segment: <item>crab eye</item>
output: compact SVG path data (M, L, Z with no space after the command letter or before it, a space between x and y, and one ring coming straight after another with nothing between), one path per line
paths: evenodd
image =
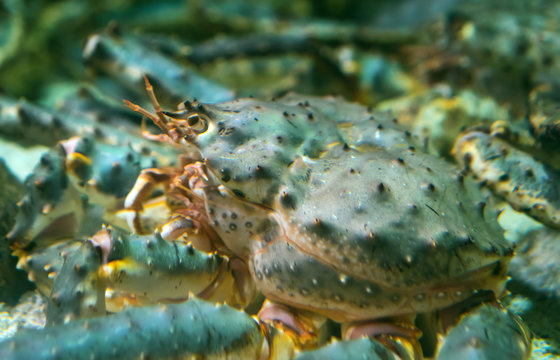
M187 118L187 123L188 127L197 133L203 133L208 130L209 122L207 118L204 115L200 114L193 114Z

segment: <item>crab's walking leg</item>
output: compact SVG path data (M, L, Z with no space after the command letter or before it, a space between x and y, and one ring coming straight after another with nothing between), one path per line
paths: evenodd
M151 304L159 302L174 302L183 301L189 298L189 292L203 296L207 299L226 301L231 304L235 304L235 289L234 280L229 269L229 259L216 253L207 253L196 249L189 243L178 241L166 241L157 232L152 235L140 236L127 233L118 229L107 228L105 232L101 234L104 238L103 242L110 243L111 250L108 259L100 270L107 282L107 286L118 292L133 295L136 301L145 304Z
M515 316L504 309L500 309L493 305L484 305L471 312L466 314L456 326L450 330L437 355L438 360L452 359L456 360L477 359L501 359L522 360L529 359L531 351L531 337L528 329Z
M341 341L336 341L319 349L310 351L303 352L296 357L296 360L324 360L347 359L377 359L396 360L400 359L383 345L374 339L370 338L360 338L360 339Z
M97 275L98 269L101 264L101 259L95 246L91 241L86 241L76 250L68 254L65 260L61 270L54 282L52 291L47 307L47 325L51 325L65 323L78 318L85 318L105 315L105 289L104 280Z
M16 223L7 236L12 247L21 249L30 245L39 247L48 245L54 240L73 236L77 230L84 213L84 203L74 187L68 186L69 178L66 172L66 155L63 147L59 145L43 155L31 175L25 180L25 195L18 203L18 212L16 216Z
M156 167L142 170L134 185L126 197L124 203L126 209L131 212L127 218L129 227L135 232L139 234L144 234L147 230L142 223L140 213L144 208L144 204L149 197L153 192L154 188L159 184L168 185L168 184L176 173L172 168L157 169Z
M120 360L143 358L157 359L164 358L222 358L251 359L287 359L293 357L293 347L283 334L268 328L245 313L234 309L226 305L216 305L197 299L192 299L185 303L133 308L111 316L79 320L37 331L23 331L11 339L0 344L0 358L8 360L31 359L41 360L62 358L73 359L116 359Z
M181 302L187 300L193 293L214 301L226 301L231 304L245 307L247 300L240 294L229 259L216 253L207 253L196 249L189 243L181 241L166 241L158 233L142 236L131 234L117 228L104 227L78 249L68 255L54 283L52 293L47 312L47 322L52 325L66 322L75 318L103 315L106 307L113 311L120 310L123 304L129 302L145 305L150 305L160 302ZM107 288L112 297L108 297L105 305L105 292Z
M558 195L560 191L560 173L556 170L537 161L529 154L515 148L501 139L478 131L474 131L462 135L456 141L453 151L454 155L459 163L473 173L477 178L481 180L497 194L505 199L514 209L521 211L553 228L560 229L560 203Z

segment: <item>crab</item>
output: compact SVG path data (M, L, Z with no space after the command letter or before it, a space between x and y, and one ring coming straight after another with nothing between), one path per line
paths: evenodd
M216 260L216 266L210 266L209 286L196 289L199 297L224 300L238 307L248 306L258 289L267 299L259 313L259 318L286 333L299 348L310 349L320 344L326 318L340 323L342 338L374 337L403 359L424 357L414 319L417 314L438 314L442 321L430 330L446 333L453 323L452 318L483 303L497 305L495 298L503 292L508 264L513 254L513 246L504 240L494 215L474 185L464 174L442 160L416 150L415 140L391 118L369 112L366 108L334 98L317 98L292 95L270 102L247 99L213 105L185 101L175 113L161 110L147 77L146 85L155 109L155 114L127 101L128 106L149 118L163 131L162 135L145 135L189 150L182 166L143 170L125 201L131 227L139 234L156 231L150 240L137 240L147 248L168 242L180 252L213 253L204 264ZM91 265L92 271L103 275L107 284L118 292L133 294L148 294L142 288L155 273L157 253L135 258L134 264L114 256L127 240L124 233L105 227L86 244L101 251L101 264ZM509 348L519 358L527 358L530 351L529 336L520 321L503 310L485 305L462 319L488 331L479 318L489 318L505 324ZM171 216L153 230L141 220L145 205L162 193ZM473 326L469 324L452 330L454 340L470 339ZM170 292L172 301L186 300L187 296ZM58 302L61 294L53 290L53 298ZM485 351L496 351L488 342ZM140 258L144 267L137 272Z
M464 173L440 159L417 150L420 140L386 114L371 113L367 108L336 98L306 97L294 94L269 102L250 98L212 105L185 101L175 113L162 110L146 77L146 85L156 114L131 103L127 105L152 120L164 133L156 135L145 132L146 137L182 151L178 164L153 168L139 167L137 154L127 146L128 155L108 157L134 176L143 168L133 187L124 176L115 187L104 188L101 175L107 168L106 149L87 138L68 139L44 158L29 185L34 189L20 207L24 214L9 235L19 249L46 247L38 243L56 218L68 215L91 221L90 214L78 192L103 205L105 227L86 241L59 243L40 256L21 254L20 266L27 268L45 293L50 293L47 320L52 332L71 333L90 326L112 327L111 323L144 317L144 310L129 310L105 322L97 316L128 307L187 301L183 307L168 305L175 313L199 307L192 296L245 309L261 292L267 299L258 315L259 322L246 318L261 335L255 342L271 349L250 352L293 357L292 347L308 351L322 344L333 334L348 340L330 346L362 347L364 343L352 339L368 336L374 349L382 345L403 359L430 356L430 347L440 347L442 359L456 348L440 344L419 345L420 330L413 322L418 313L437 323L422 327L423 333L446 333L463 311L475 309L461 321L475 321L480 333L489 330L478 320L481 316L496 319L496 328L510 330L498 337L511 341L513 354L526 358L530 348L525 327L515 318L493 305L505 287L507 266L513 254L512 246L504 240L491 208ZM450 332L455 342L474 337L460 326ZM21 343L40 338L37 334L13 340L12 346L19 350ZM62 347L60 340L44 340L44 346ZM330 332L329 321L341 323L341 330ZM94 345L84 345L86 350L96 354ZM127 223L135 235L121 229ZM487 344L484 351L491 351L496 344ZM55 254L64 253L64 264ZM168 311L156 306L154 312ZM117 200L129 190L125 200Z

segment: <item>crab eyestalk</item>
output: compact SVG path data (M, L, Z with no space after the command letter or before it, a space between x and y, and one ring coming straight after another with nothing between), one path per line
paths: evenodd
M174 143L181 143L182 138L188 141L198 134L205 132L208 129L209 123L207 116L201 113L194 111L190 107L174 112L163 111L155 95L153 88L146 75L144 75L145 82L147 91L155 111L155 115L138 105L126 100L123 102L131 109L139 113L153 121Z

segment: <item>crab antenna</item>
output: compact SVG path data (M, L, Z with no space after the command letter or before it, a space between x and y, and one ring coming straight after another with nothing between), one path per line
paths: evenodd
M161 126L157 121L156 124L164 131L166 132L170 129L167 125L168 122L157 99L153 90L153 87L149 81L147 76L148 75L144 74L145 86L157 116L161 123Z
M138 105L131 102L125 99L123 99L124 104L134 111L139 113L146 117L150 118L151 120L155 122L156 120L154 115L152 114L147 110Z
M150 83L146 75L144 75L145 82L147 91L157 116L155 116L151 113L140 106L133 103L127 100L124 100L124 103L131 109L147 117L153 121L163 132L168 133L170 129L168 125L167 126L168 122L156 97L153 90L153 87Z

